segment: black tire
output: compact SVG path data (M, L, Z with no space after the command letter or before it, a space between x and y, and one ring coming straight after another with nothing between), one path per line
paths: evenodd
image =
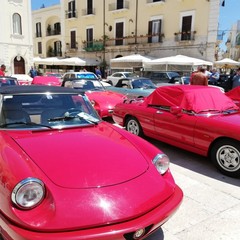
M212 148L210 153L211 159L217 168L224 174L230 177L239 178L240 176L240 142L229 139L225 139L219 141L214 144Z
M130 132L135 135L142 137L143 135L143 131L141 126L137 119L134 117L128 117L127 121L126 122L126 130Z

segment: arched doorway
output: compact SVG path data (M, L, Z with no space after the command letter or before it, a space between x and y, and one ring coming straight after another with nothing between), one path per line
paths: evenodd
M14 74L25 74L25 61L22 57L18 56L14 58Z

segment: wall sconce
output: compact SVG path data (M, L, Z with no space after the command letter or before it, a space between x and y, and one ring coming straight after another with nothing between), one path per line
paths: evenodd
M130 20L128 21L133 23L133 19L128 19Z

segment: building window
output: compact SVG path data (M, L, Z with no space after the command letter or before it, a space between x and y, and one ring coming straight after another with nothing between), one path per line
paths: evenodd
M71 31L70 34L70 48L72 49L76 49L76 31Z
M240 34L238 34L236 38L236 45L239 46L240 44Z
M21 17L18 13L14 13L13 16L13 34L23 35L22 34L22 28Z
M38 44L38 54L42 54L42 43L40 42L38 42L37 46Z
M117 0L117 9L123 9L124 7L124 0Z
M62 56L62 52L61 41L55 41L54 44L54 52L55 56Z
M89 14L93 14L93 0L87 0L87 12L88 16Z
M191 40L191 36L192 22L192 16L183 16L182 19L182 24L181 35L181 39L182 41L187 40Z
M42 37L41 28L41 23L39 22L37 23L36 24L36 37Z
M86 36L87 44L87 48L93 47L93 29L92 28L88 28L87 30L86 28Z
M55 35L57 35L61 34L61 26L60 22L58 22L54 24L54 31Z
M68 18L72 18L76 17L76 7L75 0L72 0L68 2Z
M115 45L123 45L123 39L124 23L122 22L118 22L120 23L116 23L116 38Z
M158 19L159 20L155 20L149 21L148 28L148 33L149 37L148 38L148 43L152 43L161 42L162 40L161 34L161 30L162 20Z

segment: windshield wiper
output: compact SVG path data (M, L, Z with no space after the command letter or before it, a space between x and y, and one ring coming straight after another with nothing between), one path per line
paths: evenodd
M48 119L49 122L62 121L67 121L77 118L87 121L89 123L91 123L97 125L99 121L99 120L86 113L80 112L82 113L77 114L73 116L68 116L56 117Z
M40 124L32 122L10 122L12 123L8 123L2 124L1 123L0 128L4 128L8 126L15 125L19 125L32 126L36 126L45 127L51 129L53 128L47 125L41 124Z

